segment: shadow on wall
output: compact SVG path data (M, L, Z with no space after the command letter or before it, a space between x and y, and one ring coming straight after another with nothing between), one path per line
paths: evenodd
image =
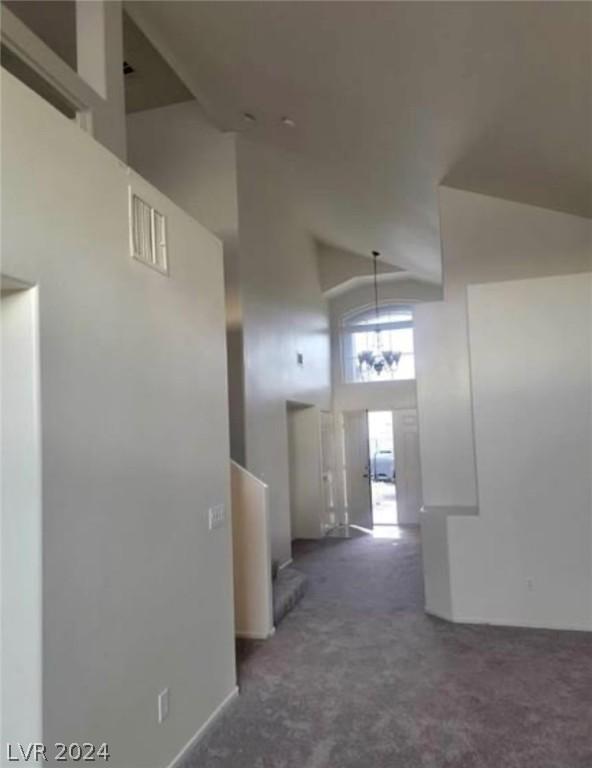
M244 467L246 462L245 447L245 419L244 386L243 332L241 327L232 327L227 325L226 337L227 345L228 387L230 435L230 453L233 460Z

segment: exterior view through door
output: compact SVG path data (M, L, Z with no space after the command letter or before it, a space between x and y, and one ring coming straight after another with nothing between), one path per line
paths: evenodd
M393 417L392 411L370 411L367 415L368 423L372 513L374 525L394 525L398 524L396 489L396 468L394 448Z
M343 413L343 427L346 488L345 500L346 524L372 531L375 526L418 525L421 505L421 479L417 414L414 409L390 411L352 411Z

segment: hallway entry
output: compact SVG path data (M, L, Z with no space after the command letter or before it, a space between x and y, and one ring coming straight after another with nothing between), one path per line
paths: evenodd
M419 440L416 409L394 410L368 411L364 410L343 412L343 428L345 491L344 495L345 523L370 530L376 526L415 525L419 524L419 511L422 504Z
M239 646L239 680L241 693L226 716L212 726L183 764L184 768L394 768L501 768L568 768L590 767L589 711L592 682L589 641L585 633L556 632L446 623L425 614L419 531L400 527L396 539L375 538L354 529L351 538L326 538L316 541L298 541L294 548L294 566L308 578L308 588L301 602L283 621L272 638L265 643L244 641Z
M287 402L288 467L289 475L291 539L318 539L337 525L336 507L337 497L335 484L336 472L336 452L333 414L310 404Z

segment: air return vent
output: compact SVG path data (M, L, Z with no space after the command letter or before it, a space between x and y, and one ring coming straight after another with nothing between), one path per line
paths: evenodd
M166 236L166 217L130 189L130 244L132 256L139 261L164 274L168 274L168 266Z

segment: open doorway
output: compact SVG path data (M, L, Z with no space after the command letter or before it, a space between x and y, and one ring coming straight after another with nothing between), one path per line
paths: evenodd
M418 526L422 500L418 423L416 409L399 409L391 411L371 411L359 410L342 412L342 423L344 474L344 527L357 527L382 538L396 532L398 526Z
M2 631L2 644L0 656L0 676L6 701L11 703L0 712L0 730L23 744L42 741L41 695L42 643L42 551L41 460L38 295L39 289L0 274L0 343L1 351L0 382L0 415L2 426L0 441L0 472L2 476L0 515L0 596Z
M396 485L396 467L392 411L369 411L367 416L368 420L369 463L370 469L372 514L374 525L398 525L398 519Z
M317 539L322 537L325 528L324 509L323 466L321 436L321 413L318 407L303 403L287 402L287 425L288 445L291 539Z

